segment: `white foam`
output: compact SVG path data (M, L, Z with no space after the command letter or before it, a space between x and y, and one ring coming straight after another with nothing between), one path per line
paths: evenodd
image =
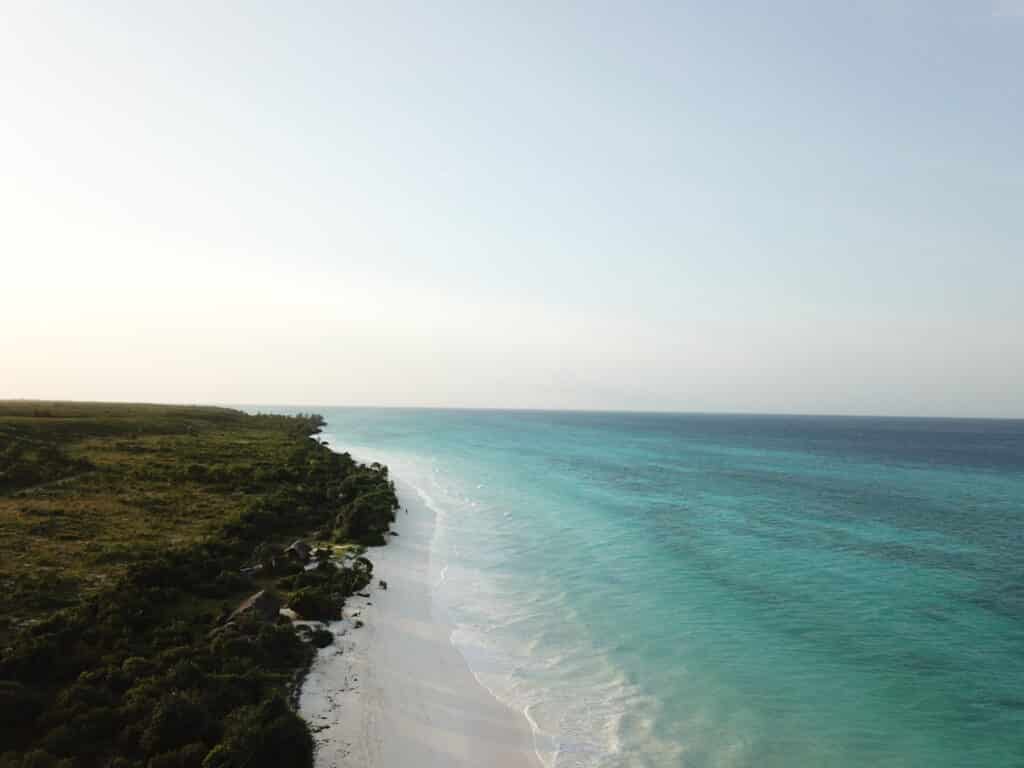
M548 584L533 593L516 575L493 565L502 560L501 543L515 532L502 526L512 525L513 510L496 508L493 502L478 495L485 487L480 482L472 495L464 493L457 479L449 476L438 459L404 455L387 455L374 449L356 449L352 455L369 456L388 465L392 475L411 487L436 518L430 549L434 610L452 627L449 640L462 656L474 678L494 698L522 713L532 730L535 753L545 768L593 768L626 764L621 732L627 707L652 708L601 650L590 645L578 617L556 585Z

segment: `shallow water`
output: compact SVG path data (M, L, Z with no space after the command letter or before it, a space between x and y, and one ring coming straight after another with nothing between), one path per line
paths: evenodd
M327 409L327 438L335 447L384 462L419 491L439 515L433 550L444 576L437 590L456 628L453 639L482 683L498 697L525 712L535 727L538 750L547 766L1010 766L1024 763L1024 422L366 409Z

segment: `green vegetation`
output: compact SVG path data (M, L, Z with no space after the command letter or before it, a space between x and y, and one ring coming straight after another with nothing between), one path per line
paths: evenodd
M338 618L345 597L369 583L373 566L360 556L341 568L319 553L317 567L308 571L284 545L315 530L319 539L361 544L381 543L398 505L385 467L357 465L347 454L334 454L311 438L323 425L319 416L251 416L230 409L133 405L0 402L0 707L0 766L231 768L312 764L312 738L288 704L289 690L318 647L330 642L329 633L304 631L301 636L275 610L283 602L305 619Z

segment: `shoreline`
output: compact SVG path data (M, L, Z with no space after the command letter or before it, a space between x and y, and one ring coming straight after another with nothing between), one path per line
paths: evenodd
M315 765L320 768L398 768L414 764L421 768L488 765L497 768L542 768L535 750L533 731L525 715L503 704L481 685L451 640L452 627L435 604L431 547L436 523L434 514L411 486L393 477L402 506L386 545L370 551L375 578L366 598L354 594L346 603L343 620L329 624L336 642L319 651L302 684L298 697L300 715L306 720L316 742Z
M97 407L59 403L27 413L0 401L0 433L10 439L0 479L0 503L5 523L5 614L0 622L0 696L6 716L0 726L0 765L241 765L262 768L290 765L313 768L314 739L306 724L289 704L291 694L327 637L315 625L341 616L341 600L371 583L370 562L358 556L345 568L324 567L307 537L335 552L339 539L349 545L381 541L398 503L384 468L358 465L349 455L332 452L315 439L325 421L318 415L251 415L224 409L123 405ZM60 562L57 581L48 574Z

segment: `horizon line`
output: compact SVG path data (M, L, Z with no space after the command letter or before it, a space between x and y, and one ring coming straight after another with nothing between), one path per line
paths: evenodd
M483 406L415 405L386 405L268 402L112 400L94 399L19 397L0 397L0 402L47 403L110 404L161 406L220 407L241 410L263 407L295 409L332 409L447 411L530 413L562 413L681 416L724 416L877 419L940 420L1024 421L1024 416L932 415L887 414L882 413L791 412L746 411L742 410L682 410L660 409L523 407Z

